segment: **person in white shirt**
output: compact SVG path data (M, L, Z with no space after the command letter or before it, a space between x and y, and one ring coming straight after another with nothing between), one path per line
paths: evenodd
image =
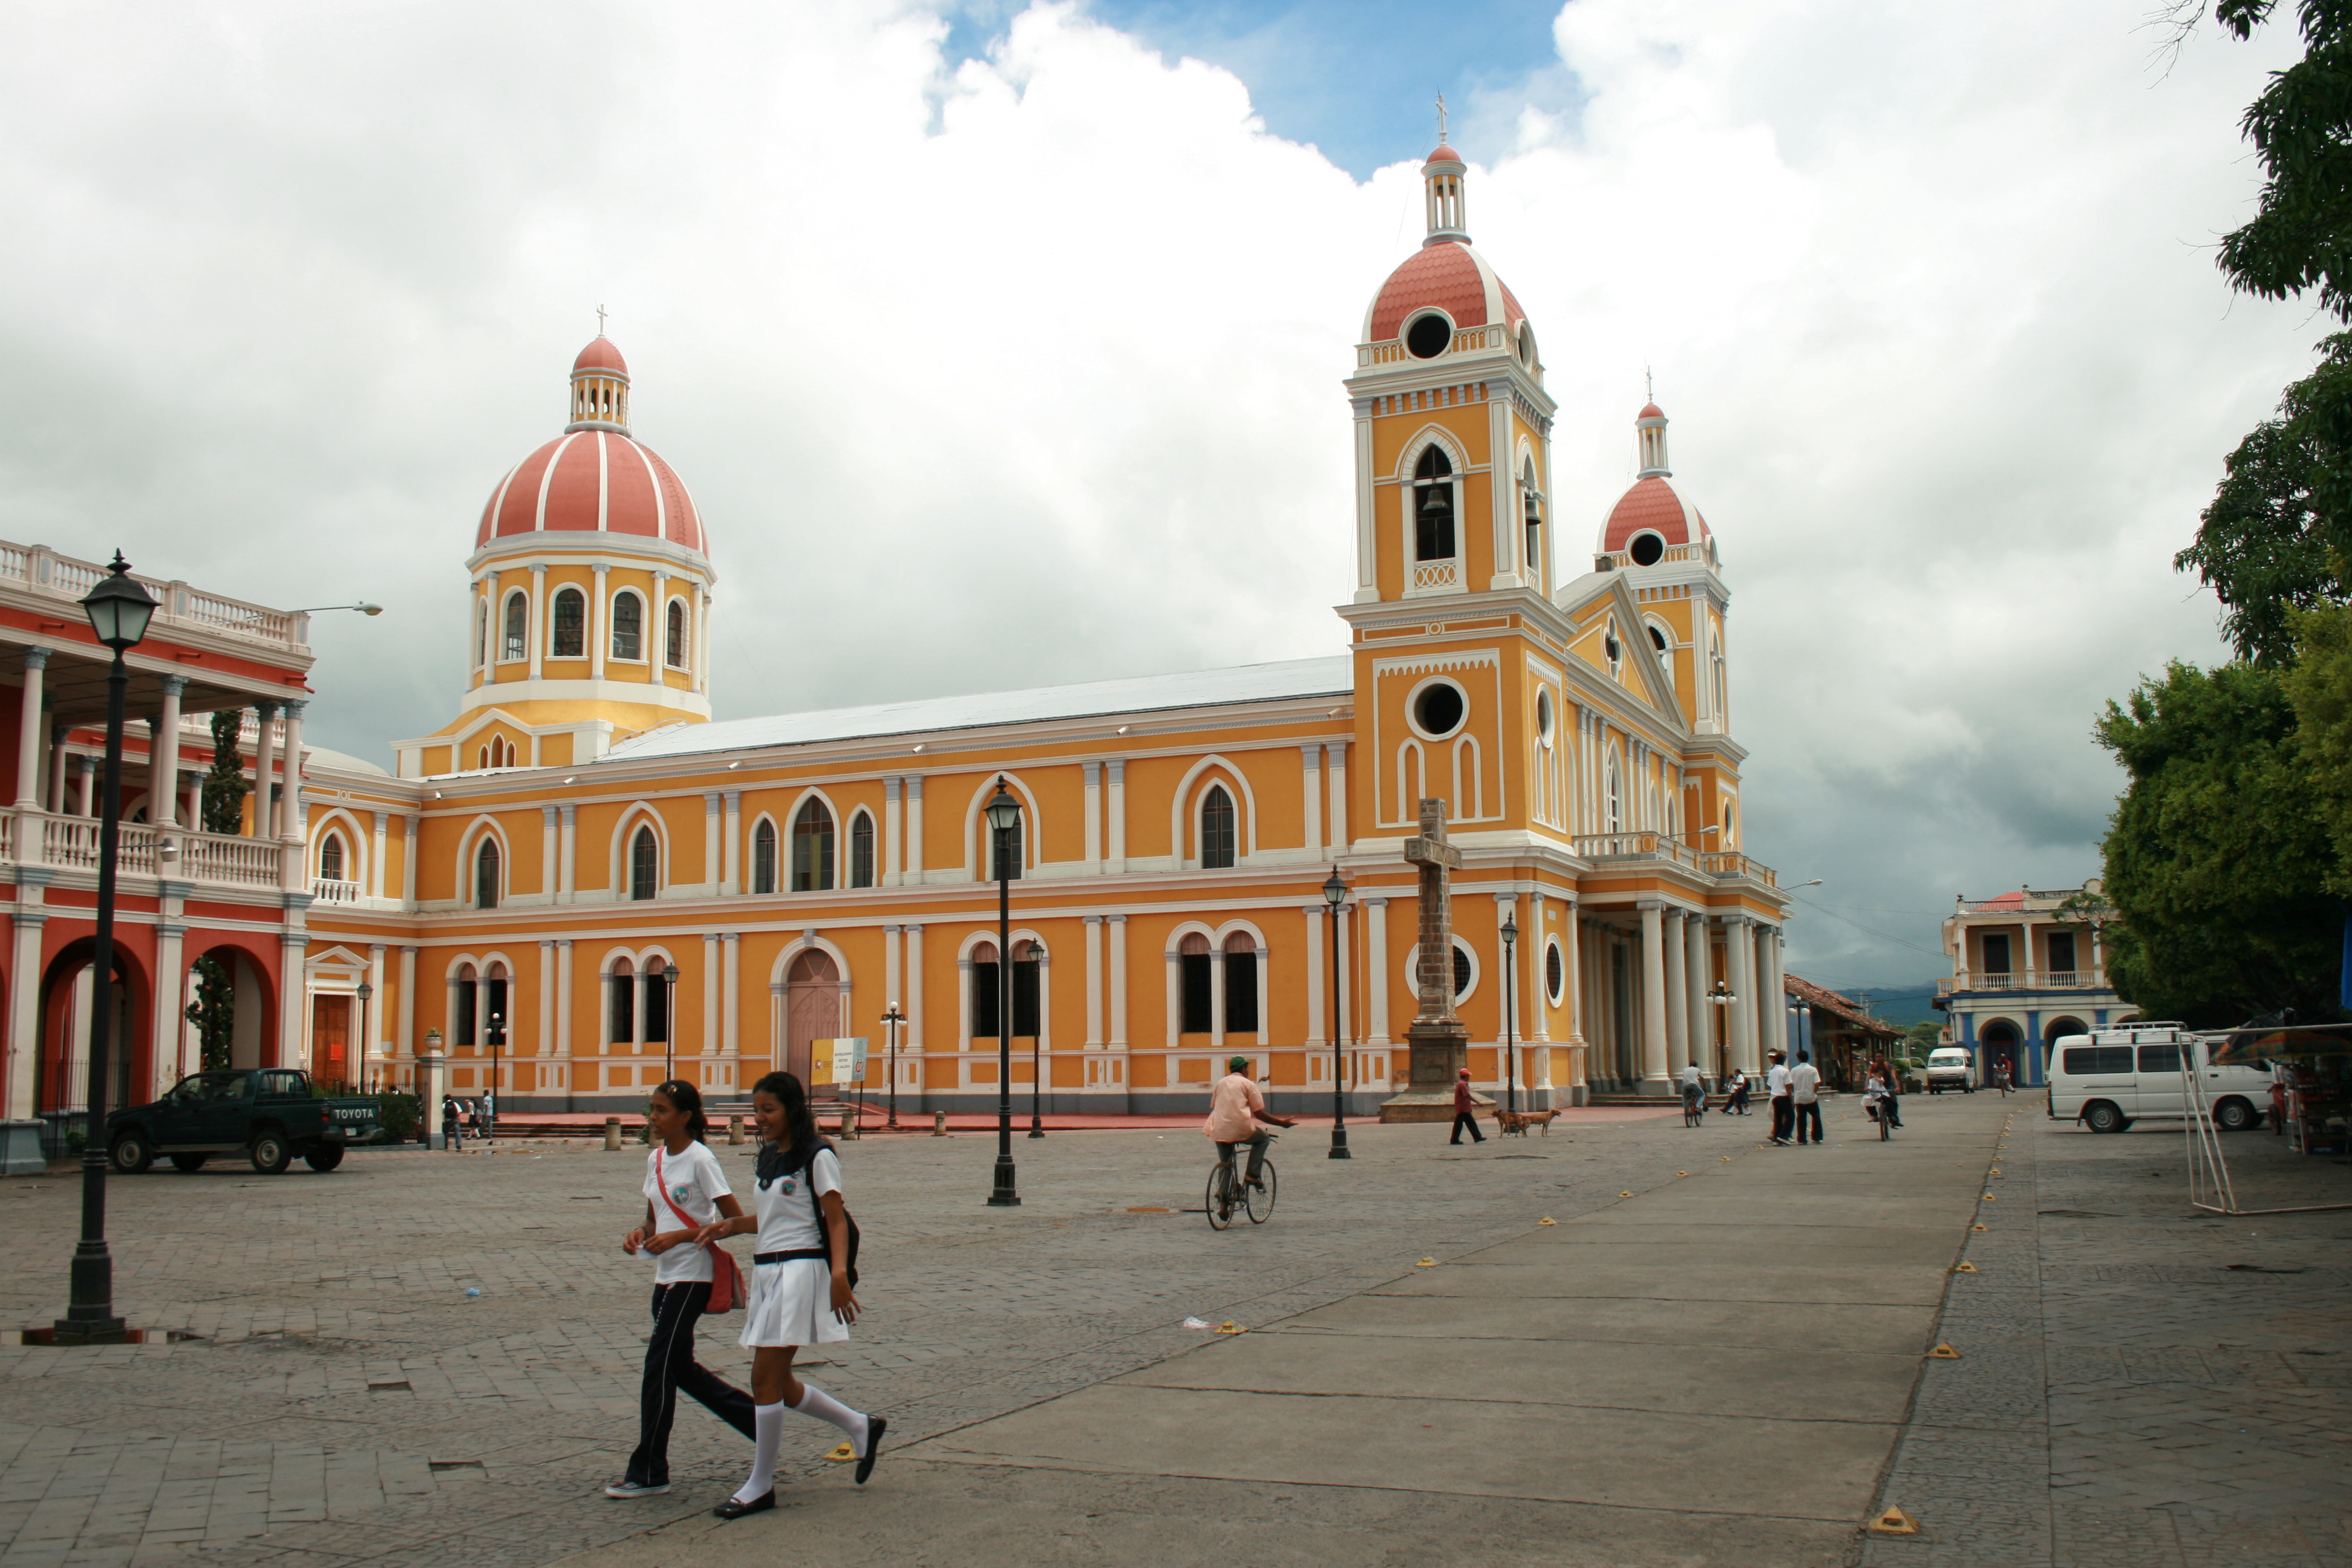
M1704 1079L1696 1063L1686 1063L1681 1072L1681 1093L1686 1109L1695 1104L1703 1111L1705 1100Z
M787 1407L833 1424L847 1436L858 1459L854 1479L862 1486L871 1474L887 1424L884 1416L865 1415L793 1375L793 1357L801 1345L846 1340L860 1310L850 1277L851 1231L842 1194L841 1163L831 1144L820 1137L803 1085L789 1072L771 1072L753 1086L753 1111L762 1142L757 1168L756 1218L725 1219L697 1233L704 1240L756 1230L758 1244L741 1344L752 1350L755 1458L751 1476L738 1491L712 1511L728 1521L774 1508L774 1469Z
M653 1331L648 1341L641 1385L640 1438L621 1479L604 1487L607 1497L626 1500L668 1491L667 1446L678 1393L683 1392L750 1438L756 1428L751 1396L699 1365L695 1357L695 1330L709 1303L716 1272L720 1267L717 1247L698 1245L698 1231L711 1223L744 1214L717 1158L705 1144L708 1126L698 1089L685 1080L670 1080L654 1089L646 1112L656 1146L648 1154L643 1190L646 1202L646 1220L622 1240L624 1253L654 1258Z
M1777 1050L1770 1053L1767 1080L1770 1119L1770 1143L1785 1147L1789 1142L1793 1117L1792 1103L1790 1098L1790 1073L1784 1063L1783 1053Z
M1824 1142L1818 1095L1820 1078L1818 1070L1811 1064L1808 1052L1799 1051L1797 1059L1798 1064L1790 1076L1796 1143L1802 1147L1807 1142L1807 1131L1810 1124L1812 1143Z

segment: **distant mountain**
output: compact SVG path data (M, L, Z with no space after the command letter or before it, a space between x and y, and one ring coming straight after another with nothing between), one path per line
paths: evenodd
M1870 1014L1900 1028L1923 1021L1942 1022L1947 1016L1932 1008L1930 1000L1937 994L1938 981L1933 981L1866 988L1844 993L1864 1002Z

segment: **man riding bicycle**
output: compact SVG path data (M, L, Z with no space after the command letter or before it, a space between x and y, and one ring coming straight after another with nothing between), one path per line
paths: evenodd
M1696 1063L1686 1063L1681 1072L1680 1092L1686 1113L1703 1113L1705 1109L1705 1090L1703 1076Z
M1213 1086L1212 1109L1203 1128L1204 1135L1218 1144L1221 1164L1232 1167L1237 1144L1247 1142L1251 1152L1244 1176L1251 1187L1263 1187L1262 1174L1266 1148L1274 1136L1261 1122L1286 1129L1294 1126L1296 1121L1267 1113L1262 1091L1248 1075L1250 1058L1236 1056L1228 1059L1229 1073Z

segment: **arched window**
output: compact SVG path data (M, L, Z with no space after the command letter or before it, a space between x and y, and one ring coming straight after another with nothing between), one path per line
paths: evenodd
M635 1040L635 975L633 964L626 959L616 961L609 978L608 1016L606 1036L608 1043L632 1046Z
M1213 785L1204 797L1201 811L1200 839L1200 862L1203 868L1229 868L1235 865L1235 815L1231 796L1222 785Z
M859 811L853 816L850 831L849 887L856 889L872 888L875 884L875 831L873 818L869 813Z
M456 976L456 1016L453 1022L454 1045L471 1047L479 1044L481 1036L477 973L472 965L460 965Z
M648 959L643 981L645 1028L643 1038L646 1043L665 1043L670 1040L670 1001L673 994L667 964L661 959Z
M478 608L476 650L476 665L478 669L488 663L489 609L488 602L484 600Z
M1523 466L1522 480L1525 545L1525 564L1531 570L1539 566L1542 525L1541 499L1536 488L1535 472L1531 459Z
M1257 984L1258 958L1255 939L1244 931L1231 934L1224 943L1224 1029L1229 1033L1255 1033L1259 1027Z
M1606 832L1613 834L1622 831L1622 794L1621 775L1617 758L1612 752L1607 762L1605 773L1605 808Z
M345 857L343 842L340 834L331 831L322 837L320 854L320 876L324 879L337 881L345 880Z
M673 600L667 605L666 622L666 661L670 668L683 669L687 665L687 620L684 601Z
M504 662L528 659L529 602L527 595L519 591L509 595L505 603L501 658Z
M585 626L584 596L577 588L566 587L558 592L553 601L551 657L557 658L579 658L584 657Z
M792 856L792 891L829 890L835 886L835 822L830 812L821 801L811 799L802 808L793 821Z
M1015 944L1013 966L1013 1032L1014 1037L1036 1038L1040 1034L1042 1013L1040 1003L1044 950L1034 942L1024 940Z
M1413 500L1417 561L1451 560L1455 554L1454 509L1451 463L1442 449L1433 444L1416 464Z
M753 837L753 859L752 891L756 894L772 894L777 890L777 834L773 820L762 817L755 828Z
M994 944L983 942L975 946L971 954L971 1033L973 1039L996 1039L1000 1034L1002 1005L1001 973Z
M1179 942L1181 1000L1180 1034L1208 1034L1213 1030L1212 952L1208 938L1198 931L1188 933Z
M478 848L475 866L475 888L476 908L485 910L496 908L499 902L500 884L500 856L497 839L486 836Z
M633 593L625 591L616 595L613 602L613 624L611 657L616 660L634 661L641 658L643 602Z
M630 857L630 898L634 900L648 900L656 899L658 886L659 858L658 840L648 824L638 828L632 840Z

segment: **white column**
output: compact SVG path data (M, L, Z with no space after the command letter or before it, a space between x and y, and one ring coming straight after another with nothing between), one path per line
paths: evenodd
M52 650L34 646L23 651L24 678L18 747L16 807L20 812L38 809L38 777L41 752L45 668ZM21 975L27 973L19 969L16 973Z
M667 666L667 623L668 575L666 571L656 569L653 574L653 593L646 630L647 680L650 684L666 685L665 670Z
M887 888L901 886L903 823L902 815L902 779L893 775L885 780L886 803L884 828L884 862L881 885ZM730 849L738 830L731 821L730 826Z
M304 837L301 768L303 755L302 725L307 701L290 700L285 704L285 731L282 766L284 776L279 812L278 836L283 839L299 845Z
M1346 851L1349 844L1347 786L1347 742L1326 742L1326 772L1328 795L1328 837L1336 855Z
M279 937L281 947L281 994L289 1004L279 1008L279 1033L276 1062L264 1064L289 1068L303 1066L301 1047L310 1005L304 961L308 937L301 931L281 931Z
M68 757L67 743L71 728L64 724L51 724L49 731L49 744L46 767L49 781L47 788L47 809L56 815L68 815Z
M1165 976L1165 1047L1171 1049L1180 1044L1181 1021L1181 954L1172 944L1164 951Z
M1209 955L1211 964L1210 1031L1213 1048L1222 1051L1225 1046L1225 1010L1226 983L1225 952L1222 947L1213 947Z
M1748 936L1747 917L1734 914L1724 918L1724 932L1729 969L1728 982L1737 998L1730 1010L1730 1047L1734 1066L1753 1074L1760 1070L1753 1018L1757 999L1752 945Z
M1108 1021L1108 1044L1114 1048L1124 1049L1128 1045L1127 974L1128 915L1113 914L1107 918L1109 966L1109 1014Z
M1255 984L1258 1026L1256 1031L1256 1042L1262 1048L1270 1043L1269 984L1270 964L1270 951L1261 946L1255 950Z
M703 883L707 893L717 893L722 887L721 853L721 816L722 797L719 791L708 791L704 793L705 815Z
M569 805L559 806L559 833L557 860L557 903L569 905L576 900L577 806Z
M386 945L382 943L371 943L367 982L373 993L364 1009L365 1017L356 1020L363 1041L359 1062L362 1086L370 1081L365 1075L371 1057L380 1063L387 1062L391 1053L390 1034L384 1024L391 999L386 988Z
M1662 905L1654 900L1640 903L1643 994L1641 998L1642 1064L1645 1086L1654 1090L1666 1083L1666 1045L1663 948Z
M924 1038L921 1022L924 993L923 979L922 925L907 923L901 928L905 944L905 995L903 1009L908 1020L901 1049L910 1040L919 1051Z
M736 931L722 932L721 958L721 1053L731 1060L740 1056L740 933ZM733 1086L739 1094L747 1087L737 1081Z
M1759 925L1758 929L1759 958L1759 1032L1773 1044L1780 1044L1786 1037L1786 995L1780 971L1779 933L1777 928Z
M720 935L715 931L702 934L703 968L702 1005L703 1017L702 1053L706 1060L717 1057L720 1048ZM672 1024L674 1038L676 1026Z
M741 807L742 792L738 788L724 791L724 813L721 829L723 847L720 893L724 896L739 896L742 890L741 861L742 852Z
M377 809L373 814L373 826L371 839L369 897L378 900L384 898L385 874L390 812Z
M418 842L421 817L415 814L404 816L404 860L402 884L402 898L404 905L414 908L417 897L417 873Z
M1580 1047L1589 1046L1590 1037L1584 1027L1582 959L1580 938L1580 903L1572 899L1566 900L1561 921L1564 1001L1568 1011L1566 1043ZM1581 1087L1588 1076L1581 1066L1589 1051L1578 1053L1579 1067L1571 1086Z
M707 588L698 587L695 595L698 609L696 619L697 648L695 689L698 693L708 695L710 656L709 619L712 596Z
M1367 898L1362 900L1367 918L1366 952L1367 1045L1386 1045L1390 1043L1388 1005L1389 978L1385 911L1388 900L1384 898Z
M402 945L400 968L397 1030L393 1045L413 1071L420 1031L416 1026L416 985L419 949L412 945Z
M1507 965L1503 963L1506 949L1500 931L1507 921L1516 924L1519 895L1516 892L1492 894L1496 922L1497 993L1509 999L1509 1007L1497 1006L1498 1047L1507 1036L1514 1061L1511 1067L1524 1088L1528 1082L1520 1054L1528 1033L1527 1014L1516 994L1519 981L1527 970L1530 932L1521 928ZM1506 975L1505 966L1512 972Z
M1083 762L1079 766L1087 776L1087 843L1084 849L1087 859L1087 875L1097 875L1103 868L1103 764L1099 762Z
M18 982L8 989L8 1045L5 1077L5 1120L31 1121L35 1111L36 1068L40 1054L40 985ZM17 977L38 976L40 970L39 955L46 913L20 908L12 916L15 953L11 974ZM40 881L46 884L51 873L40 871Z
M202 795L203 772L188 772L177 782L182 791L180 819L190 830L201 830L203 826Z
M543 805L541 842L541 896L551 905L556 898L560 820L560 809L553 805Z
M1087 1016L1085 1044L1087 1048L1098 1048L1104 1042L1103 1023L1104 988L1103 917L1096 915L1083 916L1086 948Z
M256 705L257 734L254 765L255 780L254 807L252 814L252 837L260 838L275 837L275 813L272 802L275 765L275 719L278 705L273 702L262 702Z
M569 939L557 939L555 944L555 983L553 1053L565 1062L565 1083L568 1091L578 1088L572 1077L571 1060L573 1053L572 1013L573 1000L573 942Z
M1669 1073L1678 1079L1683 1068L1694 1061L1687 1016L1688 991L1685 970L1685 911L1671 908L1664 912L1664 986L1663 997L1665 1014Z
M1124 760L1112 760L1108 764L1107 840L1106 868L1111 875L1125 873L1126 844Z
M1686 917L1684 924L1685 986L1685 999L1692 1058L1698 1064L1703 1074L1712 1081L1723 1076L1718 1053L1715 1047L1714 1005L1706 999L1711 984L1711 952L1706 916L1695 910Z
M1549 915L1545 893L1538 889L1530 894L1529 925L1533 935L1523 935L1521 981L1527 1038L1545 1043L1550 1039L1549 998L1544 978L1549 939ZM1538 1053L1538 1063L1549 1064L1549 1051Z
M1351 965L1354 905L1344 905L1339 916L1338 949L1335 959L1338 969L1339 1001L1339 1027L1342 1041L1352 1040L1353 977Z
M162 677L163 702L151 742L149 769L150 824L160 828L180 827L177 810L179 738L182 717L182 699L188 679L178 674ZM39 689L27 664L27 698L37 706Z
M530 568L532 577L529 615L530 657L529 678L535 682L542 678L546 637L545 603L546 566L542 563L533 563Z
M188 928L185 924L166 921L156 925L156 962L153 980L154 1013L152 1021L150 1086L144 1099L160 1099L187 1068L182 1058L186 1022L181 999L186 991L186 972L183 960L183 939Z
M1316 859L1326 858L1323 855L1321 751L1320 742L1302 743L1302 796L1305 847Z
M538 1033L537 1054L542 1058L554 1055L557 1024L557 952L554 939L541 939L538 943L539 1003L537 1009ZM542 1087L535 1081L534 1088Z
M608 581L609 564L594 563L592 567L593 578L587 631L591 667L590 677L592 680L602 680L604 677L609 640L609 595Z
M914 774L906 780L906 804L908 826L904 866L904 882L909 885L919 885L923 879L924 860L923 777Z
M1324 909L1318 904L1302 906L1306 936L1305 953L1307 980L1307 1026L1303 1042L1309 1048L1328 1046L1327 1014L1330 1006L1330 982L1326 971L1324 950Z

